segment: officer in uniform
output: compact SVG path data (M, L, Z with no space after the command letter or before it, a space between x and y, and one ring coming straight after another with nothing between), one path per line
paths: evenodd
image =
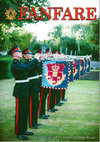
M48 111L50 112L54 112L59 110L55 108L54 109L55 103L55 89L51 89L50 87L49 91L48 102Z
M49 119L47 118L51 116L49 115L47 115L45 109L46 111L46 106L45 108L46 104L46 100L48 93L48 88L45 88L41 87L42 77L42 61L41 61L38 66L39 81L39 87L40 95L39 108L39 118L44 119ZM48 48L46 51L46 54L42 54L42 59L47 58L48 57L47 52ZM42 49L41 49L36 52L39 54L43 53L42 52Z
M38 71L37 73L38 69L38 63L37 65L34 69L33 67L28 73L27 71L29 81L29 85L30 101L29 116L29 122L30 128L34 129L38 129L37 125L38 126L42 125L39 123L37 123L38 118L38 114L39 98L39 86ZM22 53L25 60L25 64L28 64L32 62L31 60L32 58L32 54L29 49L30 48L27 48L23 50Z
M48 110L49 112L55 112L55 111L58 111L59 110L54 107L55 106L55 102L57 102L57 100L60 100L60 94L59 94L59 91L55 89L49 89L49 96L48 96ZM56 49L54 52L52 52L53 56L56 59L56 57L59 55L57 54L58 53ZM57 96L57 95L59 95ZM57 98L56 98L57 97Z
M39 57L38 55L35 55L35 57L33 61L29 64L26 65L19 60L22 58L22 52L20 50L18 45L15 45L8 53L10 56L11 54L14 60L11 66L11 71L15 79L15 84L13 92L13 96L15 97L16 101L16 106L15 123L15 133L20 140L25 140L29 139L24 135L31 135L35 134L32 132L28 132L27 129L27 118L28 112L29 100L29 96L28 81L26 72L31 70L31 68L35 68L37 66Z
M61 89L60 94L61 101L67 101L67 98L65 98L65 93L66 91ZM65 55L61 54L60 54L63 59ZM59 105L62 104L60 101Z

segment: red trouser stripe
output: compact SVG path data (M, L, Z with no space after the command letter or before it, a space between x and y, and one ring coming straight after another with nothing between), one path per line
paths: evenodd
M50 87L49 92L48 103L48 110L50 107L50 101L51 93L51 89Z
M16 98L16 116L15 129L15 133L17 136L18 132L18 118L19 106L19 98Z
M55 94L55 104L57 104L56 98L57 96Z
M30 96L30 127L32 127L32 96Z
M62 99L62 88L61 90L61 101Z
M39 116L41 112L41 105L43 97L44 89L42 86L41 98L40 98L39 111Z

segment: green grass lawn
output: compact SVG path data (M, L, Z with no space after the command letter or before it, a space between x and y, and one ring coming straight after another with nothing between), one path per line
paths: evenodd
M28 127L29 132L30 131L34 131L35 135L34 136L30 136L29 139L31 141L99 141L99 81L97 81L77 80L79 81L74 81L74 83L70 83L68 88L66 91L66 96L68 100L68 101L65 102L63 106L59 107L55 107L59 109L60 110L55 113L47 112L51 117L47 120L43 120L39 119L38 122L43 124L36 130L32 130ZM14 79L10 79L8 80L1 80L0 83L0 134L0 141L18 141L20 140L16 138L16 136L14 132L14 127L15 119L14 121L15 113L15 99L12 95L14 83Z

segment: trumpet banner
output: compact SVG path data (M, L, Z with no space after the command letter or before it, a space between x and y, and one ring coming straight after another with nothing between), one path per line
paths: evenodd
M43 65L42 70L43 68L42 77L42 87L48 88L63 89L67 89L68 85L68 62L66 61L48 61L44 60L43 63Z
M87 72L90 72L90 59L88 59L87 62Z
M74 75L74 79L76 80L79 80L80 70L80 60L77 60L75 61L76 63Z
M84 75L88 74L87 73L87 59L85 59L84 62Z
M73 61L69 61L69 82L73 82L74 78L73 73Z
M84 60L80 60L80 75L84 75Z

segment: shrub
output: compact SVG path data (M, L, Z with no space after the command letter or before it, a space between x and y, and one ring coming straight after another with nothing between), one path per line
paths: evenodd
M12 58L8 56L4 57L0 57L0 79L8 79L13 77L13 76L10 70L11 65L12 61Z

